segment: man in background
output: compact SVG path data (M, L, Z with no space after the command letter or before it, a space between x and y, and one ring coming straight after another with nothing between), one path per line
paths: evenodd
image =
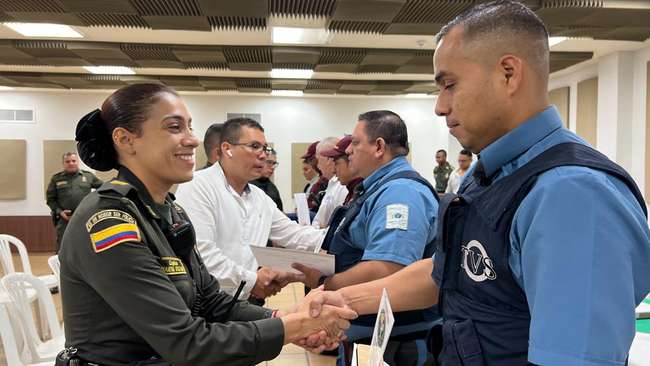
M205 166L200 169L204 169L213 165L219 160L220 156L220 147L219 147L223 125L223 123L215 123L208 127L205 134L203 143L205 152L207 158L207 162Z
M258 187L266 193L275 203L277 207L280 211L283 211L283 204L278 190L276 186L270 178L272 177L276 168L279 164L277 160L277 152L273 149L271 149L266 159L264 167L262 170L261 176L257 179L251 181L250 183Z
M443 149L436 151L436 161L438 165L434 168L435 188L438 193L445 193L450 175L454 170L453 166L451 166L447 160L447 152Z
M61 240L71 216L83 198L94 189L98 188L104 183L91 172L79 169L79 160L76 152L65 152L62 158L63 170L53 175L48 186L46 194L46 202L50 209L53 221L56 231L56 253L60 248Z
M318 162L316 158L316 148L320 141L316 141L310 145L304 155L301 156L303 163L311 166L313 170L317 172L317 178L315 182L311 184L305 193L307 194L307 201L309 210L315 215L315 214L319 209L327 188L329 179L323 175L318 166ZM305 168L303 164L303 172Z
M473 155L471 151L464 149L460 151L458 158L458 162L459 168L454 171L450 176L448 182L445 193L457 193L463 179L466 173L470 167L472 163L473 159Z
M339 140L337 137L329 137L320 141L316 149L316 158L318 162L318 167L324 177L328 179L328 185L319 208L312 222L312 226L319 228L324 228L328 226L330 218L335 208L342 204L348 193L347 188L341 183L336 175L334 161L332 158L325 156L322 153L335 147Z

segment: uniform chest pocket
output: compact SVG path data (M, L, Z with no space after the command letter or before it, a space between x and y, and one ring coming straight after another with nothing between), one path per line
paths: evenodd
M56 190L59 192L67 192L70 188L71 186L69 182L67 181L58 181L60 182L56 182Z

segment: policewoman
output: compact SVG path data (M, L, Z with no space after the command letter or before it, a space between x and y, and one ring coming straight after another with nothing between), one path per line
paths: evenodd
M141 364L180 365L252 365L276 357L284 344L300 340L320 329L321 343L334 344L334 338L348 324L340 316L354 317L352 311L332 308L329 316L312 323L306 313L294 313L278 317L279 313L243 302L237 302L220 290L218 282L209 275L195 250L194 230L182 208L175 204L173 196L168 192L172 185L191 180L194 166L194 150L199 143L191 130L191 120L187 107L174 90L157 84L135 84L118 90L106 99L101 108L88 114L80 120L76 132L79 155L88 166L101 171L118 169L118 175L83 200L69 224L60 253L62 298L67 352L59 358L79 358L82 364L103 365L137 365Z

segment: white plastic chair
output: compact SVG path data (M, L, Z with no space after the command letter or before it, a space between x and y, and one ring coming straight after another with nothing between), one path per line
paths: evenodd
M5 274L8 274L16 272L13 262L11 250L11 245L15 246L19 254L22 266L22 272L32 274L32 272L28 254L26 247L22 241L13 236L5 234L0 234L0 260ZM58 278L54 275L44 275L42 276L36 276L50 289L57 287L59 284Z
M58 283L60 283L60 262L58 256L59 255L54 255L48 258L48 264L52 271Z
M51 294L43 282L33 275L25 273L12 273L4 277L1 281L16 309L24 335L26 345L31 357L30 358L31 362L36 362L53 361L59 351L63 349L65 341L63 330L58 320L53 300ZM39 303L39 307L45 313L47 320L47 325L50 331L51 339L43 342L39 337L30 301L28 295L28 289L35 289Z
M51 366L51 362L28 363L24 363L21 357L17 338L16 340L16 335L23 336L22 329L15 329L11 321L8 310L10 304L8 301L4 301L4 298L0 298L0 336L2 339L2 343L5 355L6 365L14 366Z

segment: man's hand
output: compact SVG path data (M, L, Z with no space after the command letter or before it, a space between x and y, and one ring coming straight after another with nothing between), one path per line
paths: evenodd
M318 282L321 276L322 276L322 272L318 271L319 270L304 265L299 263L292 263L292 267L301 272L302 272L304 279L302 282L307 286L311 288L315 288L319 286Z
M276 270L276 276L274 280L275 283L282 288L286 287L289 283L298 282L304 282L305 278L304 274L287 271L282 271Z
M285 328L285 343L292 342L313 352L319 352L326 349L332 349L337 346L339 341L345 338L344 331L350 327L349 320L356 318L357 314L349 308L343 308L327 305L323 305L319 316L315 318L310 316L306 307L299 307L297 311L281 317Z
M277 283L274 283L274 281L277 276L277 272L265 267L261 267L257 272L257 277L255 285L251 291L251 293L255 298L262 299L274 295L282 289Z
M64 210L59 213L59 217L63 219L64 221L68 222L72 213L72 211L70 210Z

